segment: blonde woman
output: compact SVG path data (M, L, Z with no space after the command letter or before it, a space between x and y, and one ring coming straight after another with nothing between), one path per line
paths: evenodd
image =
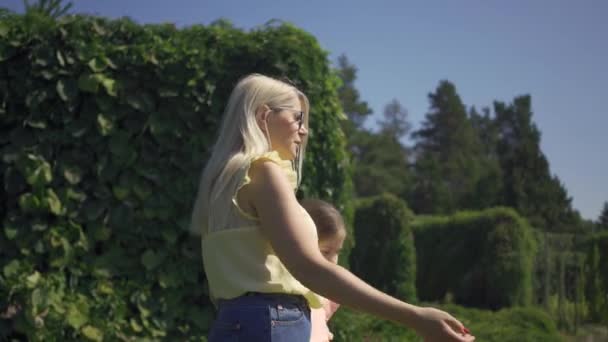
M314 222L296 199L294 190L299 186L308 133L309 105L307 97L293 86L272 78L253 73L239 81L230 96L212 154L203 171L192 215L191 231L202 236L203 262L208 282L211 300L218 307L218 315L210 331L209 342L240 339L246 341L310 341L310 308L321 308L321 296L346 306L397 322L413 329L428 341L473 341L474 337L464 332L463 324L448 314L433 308L418 307L393 298L375 289L345 269L327 260L319 250L317 233Z

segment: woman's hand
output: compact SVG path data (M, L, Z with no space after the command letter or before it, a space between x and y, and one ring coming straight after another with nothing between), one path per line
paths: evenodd
M463 342L475 341L475 337L469 334L469 331L463 325L463 324L446 312L430 307L420 307L417 311L418 321L414 328L419 335L423 337L425 342L442 342L446 341Z

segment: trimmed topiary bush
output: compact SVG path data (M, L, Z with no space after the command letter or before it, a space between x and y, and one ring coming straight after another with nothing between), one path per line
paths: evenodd
M532 298L532 282L533 264L536 248L531 229L526 221L513 210L506 208L495 208L477 212L460 212L452 216L444 217L420 217L413 225L416 248L417 272L416 278L418 295L421 300L431 301L448 299L463 305L494 309L517 305L530 305Z
M365 199L357 201L354 224L355 244L350 257L351 271L373 286L389 294L410 302L416 302L416 253L410 224L413 218L412 213L403 201L391 194L385 194Z

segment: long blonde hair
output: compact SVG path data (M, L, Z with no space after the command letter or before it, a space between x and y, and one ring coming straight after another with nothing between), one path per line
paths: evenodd
M232 207L232 199L247 171L252 159L271 150L270 142L258 125L255 115L257 109L263 105L267 105L271 108L281 107L293 100L295 96L300 100L304 115L304 124L308 129L309 100L301 91L291 85L273 78L258 74L251 74L240 80L231 93L223 117L218 136L209 159L202 173L191 219L190 232L199 235L228 228L229 217L234 211ZM298 158L293 162L300 181L303 157L306 145L306 138L301 143Z

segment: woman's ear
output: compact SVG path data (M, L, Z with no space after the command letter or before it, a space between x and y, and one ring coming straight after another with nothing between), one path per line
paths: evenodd
M256 120L258 124L258 125L262 131L266 132L266 128L267 126L265 123L271 110L266 104L265 104L258 107L255 114Z

